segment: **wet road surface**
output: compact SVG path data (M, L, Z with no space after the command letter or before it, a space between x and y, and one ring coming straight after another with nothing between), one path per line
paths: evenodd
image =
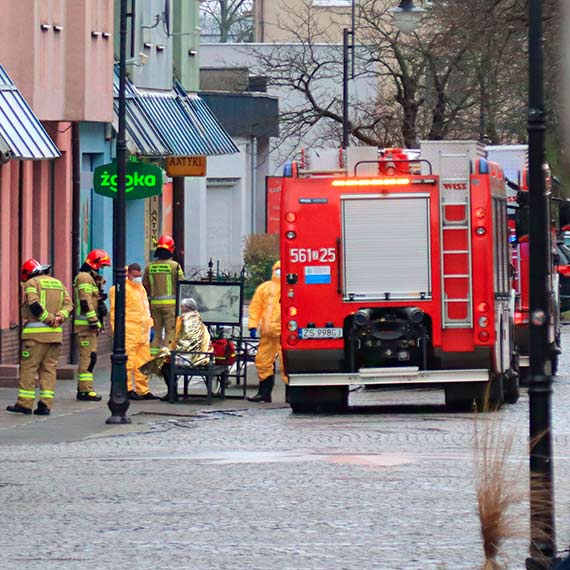
M412 570L473 570L480 567L483 558L475 497L474 442L475 421L479 430L498 429L515 437L510 463L513 475L512 485L525 490L528 482L527 453L528 399L525 390L518 404L505 407L495 414L448 413L439 392L352 392L352 411L344 416L295 416L287 409L229 409L199 413L190 417L148 416L138 432L110 435L103 433L77 442L0 445L0 568L8 570L162 569L335 570L361 569ZM570 484L565 474L570 458L570 356L564 355L554 389L554 443L559 547L563 549L570 539ZM507 544L508 569L523 569L527 546L528 505L523 499L516 507L522 535ZM570 327L564 327L564 346L570 346Z

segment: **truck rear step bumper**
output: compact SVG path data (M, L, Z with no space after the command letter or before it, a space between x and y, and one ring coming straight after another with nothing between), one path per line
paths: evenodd
M361 369L357 372L349 373L326 373L322 374L308 373L297 373L289 375L289 386L341 386L358 384L381 385L424 385L483 382L487 382L490 378L489 371L485 369L448 370L420 370L416 367L396 367L394 368L373 368Z

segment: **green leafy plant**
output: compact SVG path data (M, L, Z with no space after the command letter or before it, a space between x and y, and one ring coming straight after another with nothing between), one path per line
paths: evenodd
M243 256L246 276L245 287L245 298L251 298L257 286L261 283L271 278L273 264L279 259L279 236L275 234L252 234L245 239Z

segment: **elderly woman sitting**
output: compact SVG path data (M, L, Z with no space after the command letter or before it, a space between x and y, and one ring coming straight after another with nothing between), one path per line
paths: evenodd
M209 354L214 353L209 332L203 322L197 309L197 302L191 298L181 300L181 315L177 319L175 336L168 348L162 348L156 357L149 361L141 367L141 371L146 374L162 374L167 386L170 373L170 362L171 350L180 353L184 353L184 359L189 363L195 366L206 365L209 361Z

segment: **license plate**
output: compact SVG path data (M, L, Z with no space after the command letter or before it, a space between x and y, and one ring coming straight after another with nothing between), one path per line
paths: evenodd
M302 339L324 339L343 338L343 328L330 328L324 327L322 328L305 328L299 330L299 337Z

